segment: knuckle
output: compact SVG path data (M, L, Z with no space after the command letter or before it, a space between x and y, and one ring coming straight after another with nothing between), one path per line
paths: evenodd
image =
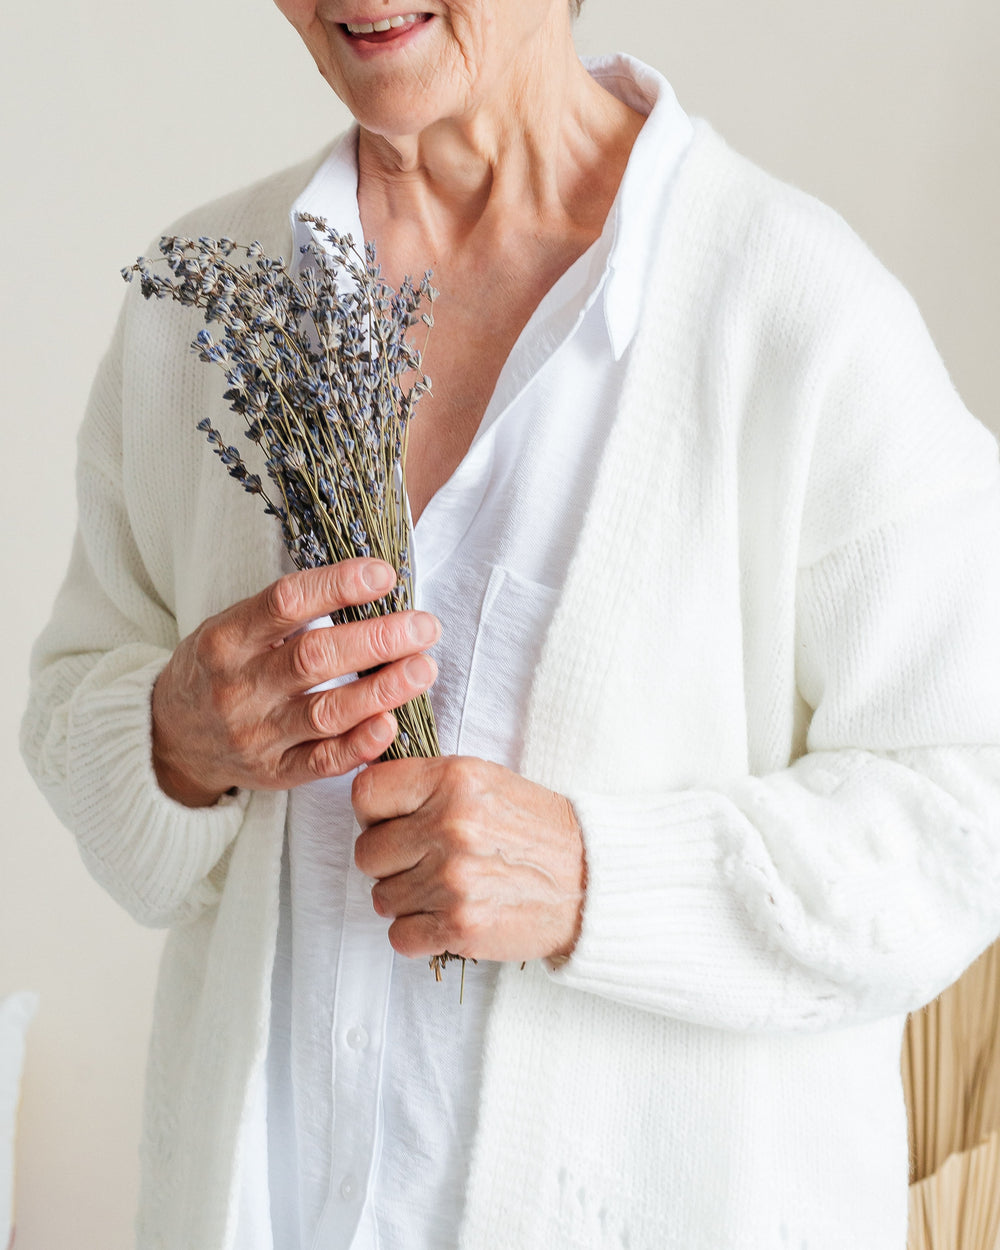
M481 824L477 807L463 796L452 796L448 801L440 817L442 834L453 851L468 853L475 851L481 841L480 830Z
M193 648L198 667L210 673L225 671L231 648L221 626L213 621L200 626L193 636Z
M330 739L324 739L316 744L309 752L306 758L306 765L308 773L315 778L323 778L339 775L347 770L343 757L343 752L338 743Z
M479 761L471 757L461 756L450 756L444 763L445 780L450 792L457 797L468 797L480 794L485 788Z
M298 682L314 685L326 676L326 646L319 630L309 630L297 637L288 647L293 678Z
M308 700L306 715L306 726L310 737L321 738L330 736L330 731L327 721L325 702L317 696Z
M372 707L387 708L394 708L400 706L407 698L403 675L397 666L391 666L374 673L371 678L371 685Z
M375 659L383 662L393 657L396 651L397 639L397 628L391 617L385 616L371 618L367 625L369 649Z
M472 881L472 873L469 865L464 857L452 856L441 866L439 879L443 894L454 904L460 903L468 897Z
M285 574L270 585L265 591L265 606L268 613L275 621L282 623L295 621L301 613L303 605L303 590L301 578L296 574Z
M309 732L316 737L327 737L334 736L341 731L336 705L328 694L319 694L311 697L307 705L307 724Z
M468 901L463 901L456 904L449 910L448 921L448 931L457 941L453 944L462 945L474 940L482 926L482 916L479 908L475 903Z

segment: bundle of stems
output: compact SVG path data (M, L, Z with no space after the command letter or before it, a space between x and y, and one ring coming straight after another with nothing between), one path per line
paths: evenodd
M909 1118L911 1160L911 1209L910 1250L1000 1250L1000 1048L1000 944L994 944L940 997L907 1020L901 1068Z
M385 560L397 570L397 586L377 603L346 607L333 615L333 622L364 620L413 607L412 532L406 494L405 467L409 427L419 397L431 389L422 363L437 294L427 271L416 286L407 276L397 291L384 280L371 242L360 252L351 239L314 215L298 214L312 232L298 273L292 274L281 257L269 258L258 241L242 245L228 238L163 236L154 263L141 256L121 273L127 282L137 275L145 298L170 299L202 310L206 327L217 323L219 330L200 329L191 345L200 360L220 366L229 386L223 396L244 421L246 438L256 447L263 478L207 417L197 423L230 475L278 521L291 561L302 570L361 556ZM431 757L441 754L432 707L426 692L395 711L400 731L382 758ZM408 333L416 326L426 326L423 348L414 347ZM457 957L446 952L430 960L438 980L444 963Z

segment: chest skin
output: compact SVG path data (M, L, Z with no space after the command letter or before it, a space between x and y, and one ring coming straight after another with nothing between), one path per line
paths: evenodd
M422 396L410 429L407 459L407 489L414 522L440 487L450 478L469 449L510 352L541 300L566 270L600 237L616 196L634 142L645 118L618 104L617 126L595 165L578 170L564 193L552 195L542 204L521 204L508 193L496 206L484 200L467 213L439 214L433 230L421 225L420 214L397 206L394 212L383 178L359 176L358 204L365 238L377 240L379 260L386 280L397 287L407 273L416 280L429 268L440 294L434 305L434 321L423 365L432 382L432 393ZM423 347L423 326L414 328L414 343Z
M508 249L491 249L492 255L459 254L433 266L433 283L440 293L434 304L434 324L428 339L423 363L433 390L420 398L410 430L407 457L407 488L413 520L417 520L431 498L456 470L474 438L508 356L540 301L561 276L599 235L600 229L537 246L529 255L511 263ZM409 263L390 242L379 249L385 275L397 286L404 273L421 274L429 262ZM414 328L413 342L422 347L424 326Z

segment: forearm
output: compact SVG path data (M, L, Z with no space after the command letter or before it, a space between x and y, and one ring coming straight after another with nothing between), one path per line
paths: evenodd
M86 864L100 883L140 921L161 926L187 919L217 899L218 889L209 877L241 825L245 798L196 813L168 799L157 784L151 761L150 691L177 643L177 624L162 592L158 592L136 541L123 483L121 412L123 315L95 380L80 436L77 481L80 520L70 562L48 623L32 651L30 700L22 722L21 745L27 766L61 820L77 837Z

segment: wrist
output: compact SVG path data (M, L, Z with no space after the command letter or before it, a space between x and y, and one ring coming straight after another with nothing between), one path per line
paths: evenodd
M229 791L201 786L181 771L169 765L159 757L154 748L152 763L157 782L161 791L173 800L189 808L197 808L213 806Z
M171 799L187 807L196 808L214 806L227 791L226 786L213 786L197 780L184 767L182 763L172 756L162 732L162 704L158 705L162 695L159 679L153 686L151 705L151 762L159 789Z
M567 832L572 849L570 859L572 864L571 877L574 890L568 902L564 932L567 938L546 957L551 967L558 968L568 962L579 940L582 929L588 882L586 850L581 827L572 803L566 796L556 795L560 802L562 823Z

